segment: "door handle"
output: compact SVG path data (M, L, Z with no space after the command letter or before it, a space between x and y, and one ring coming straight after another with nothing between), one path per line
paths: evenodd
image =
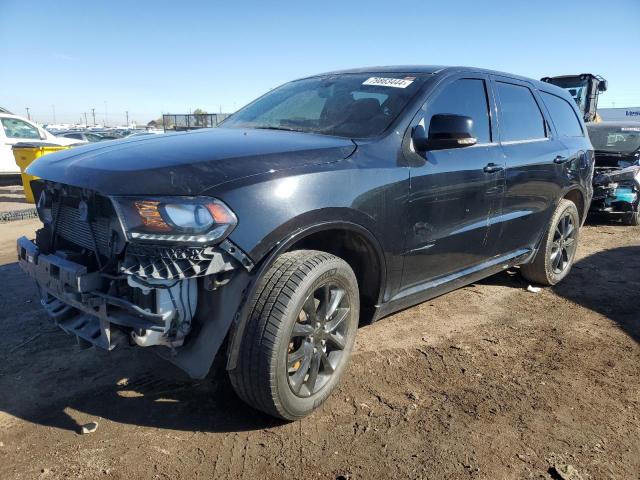
M559 155L554 158L553 162L557 164L562 164L568 161L569 159L568 157L564 157Z
M489 163L483 168L484 172L489 173L493 173L504 170L504 166L497 164L493 163Z

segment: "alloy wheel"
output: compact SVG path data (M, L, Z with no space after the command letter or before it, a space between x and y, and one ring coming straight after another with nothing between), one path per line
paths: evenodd
M319 391L326 384L345 357L344 351L347 342L348 324L346 320L350 314L349 296L344 289L335 284L327 283L316 288L307 298L293 327L289 340L287 356L287 367L289 386L294 394L301 397L308 397Z
M577 230L576 226L571 215L568 213L563 216L559 220L554 231L554 235L550 255L550 263L554 274L559 275L570 266L572 260L576 249L577 244L576 240Z

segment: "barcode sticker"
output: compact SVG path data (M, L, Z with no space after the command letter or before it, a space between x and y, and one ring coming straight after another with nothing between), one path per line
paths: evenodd
M364 81L362 85L379 86L383 86L397 88L405 88L409 86L414 81L415 77L409 77L405 79L392 78L382 77L371 77Z

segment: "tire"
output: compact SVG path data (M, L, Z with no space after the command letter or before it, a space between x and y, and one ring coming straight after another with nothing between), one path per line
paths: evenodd
M623 223L630 226L636 226L640 225L640 206L638 206L638 210L634 212L630 212L624 215L623 219Z
M309 414L325 401L339 381L352 351L359 319L359 292L355 274L347 263L334 255L318 251L300 250L282 254L259 281L241 343L237 366L229 375L234 390L245 403L272 416L287 420L297 420ZM324 320L327 309L331 315L329 320Z
M531 282L548 286L554 285L561 281L569 272L573 264L577 247L579 235L580 219L576 204L566 199L561 199L549 223L539 249L531 263L522 265L520 270L523 277ZM566 231L560 235L567 224L566 222L570 222L572 229L568 235Z

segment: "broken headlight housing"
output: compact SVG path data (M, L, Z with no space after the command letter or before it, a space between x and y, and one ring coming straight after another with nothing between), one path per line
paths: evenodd
M224 239L237 224L237 219L234 213L221 201L213 198L203 197L115 197L113 200L128 238L133 241L144 241L195 244L201 245L215 243Z

